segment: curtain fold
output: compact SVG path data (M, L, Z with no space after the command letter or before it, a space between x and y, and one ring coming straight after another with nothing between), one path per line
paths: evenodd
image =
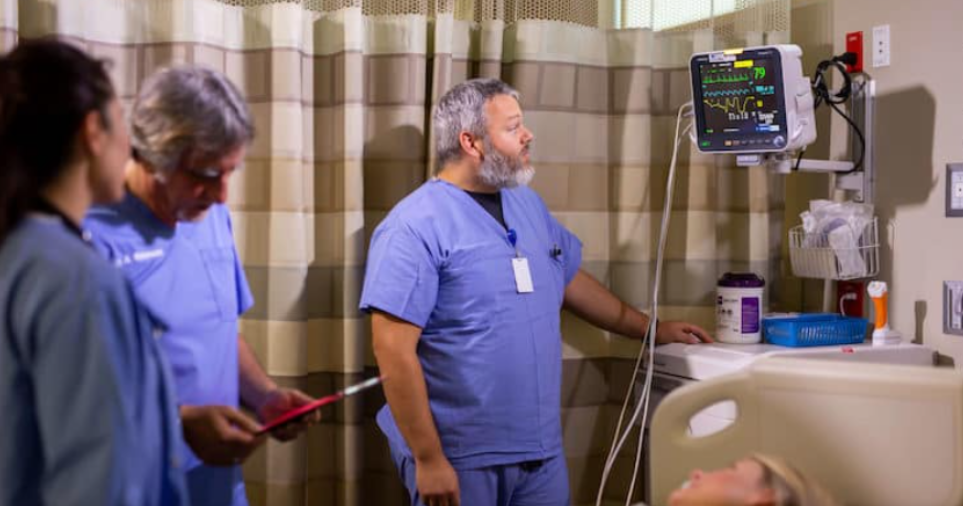
M691 52L788 40L789 0L730 0L736 11L712 15L712 1L630 0L610 3L575 0L139 0L0 0L0 51L10 50L19 38L58 35L114 62L110 72L124 103L130 103L145 76L163 66L187 61L225 72L245 93L256 121L257 137L229 191L236 241L257 303L240 325L266 370L281 383L320 396L375 373L367 319L357 311L366 247L374 228L396 202L423 183L432 173L430 108L450 86L474 76L499 77L520 90L527 125L536 135L532 158L538 172L533 184L558 218L584 241L584 267L632 305L647 310L677 108L689 100L687 60ZM714 281L727 270L751 270L763 275L773 295L780 282L783 194L782 180L759 169L735 168L730 158L703 156L684 142L680 159L659 316L714 327ZM406 498L373 417L384 398L376 393L337 404L307 436L288 444L270 442L244 466L252 505L402 505ZM637 353L639 345L605 334L564 314L563 422L574 504L593 504L603 461L628 376L628 359ZM708 17L658 30L651 22L685 3L708 7ZM623 497L631 464L628 454L607 495L615 501ZM628 29L615 18L633 10L648 13L645 27Z

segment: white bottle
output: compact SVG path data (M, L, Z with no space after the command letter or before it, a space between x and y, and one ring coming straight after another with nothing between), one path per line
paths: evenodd
M722 343L745 344L752 344L762 342L762 331L761 322L763 310L763 302L765 282L761 277L753 273L725 273L717 284L716 324L716 339Z

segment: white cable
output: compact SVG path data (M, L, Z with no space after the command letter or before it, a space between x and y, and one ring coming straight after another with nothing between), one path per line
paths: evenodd
M655 291L653 295L653 301L651 315L650 333L653 337L650 343L649 361L645 384L643 388L644 397L642 422L639 426L639 435L635 461L629 490L626 497L626 506L630 503L638 476L644 443L645 429L648 417L654 366L654 347L655 325L657 321L658 307L657 294L661 276L664 257L664 248L666 240L671 209L676 162L675 161L682 138L693 124L689 123L684 130L682 136L677 135L673 156L666 188L667 195L661 228L656 270ZM638 417L636 413L632 420Z
M855 300L857 299L857 295L854 293L847 293L839 297L839 313L843 316L847 316L845 312L844 304L846 301Z
M612 469L624 443L631 434L641 412L643 421L639 427L639 440L634 469L630 483L630 488L626 498L626 506L630 503L638 473L638 469L641 458L641 451L644 442L645 426L648 416L648 403L653 379L655 338L658 313L658 296L661 279L664 252L672 203L675 171L679 146L691 127L691 122L680 132L683 117L691 114L692 102L688 102L679 108L674 139L674 147L666 187L666 196L661 225L652 295L652 304L649 316L649 326L638 355L633 373L631 377L613 438L612 444L604 466L595 506L601 506L603 493ZM647 350L649 351L645 382L637 405L623 434L622 427L629 402L633 397L635 382L639 374L640 367Z

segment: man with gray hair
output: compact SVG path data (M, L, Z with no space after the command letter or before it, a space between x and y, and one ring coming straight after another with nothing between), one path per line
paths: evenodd
M401 201L377 228L371 241L360 308L371 313L374 353L385 380L386 405L378 414L378 424L387 437L394 461L415 505L554 506L569 505L568 476L563 453L560 416L561 358L560 311L563 307L604 330L642 340L650 319L625 303L580 268L582 243L553 217L537 194L526 186L535 174L528 154L534 136L524 125L517 91L497 79L475 79L457 85L442 97L433 115L438 175ZM656 334L657 343L712 341L704 329L681 322L659 322Z
M238 317L253 305L253 299L235 248L229 211L225 205L229 178L241 164L254 132L248 107L236 88L221 74L201 67L183 66L160 71L145 81L131 111L131 140L133 156L126 173L127 196L118 204L92 208L85 223L96 245L131 279L140 298L169 328L159 339L174 374L183 431L182 457L192 504L208 506L247 505L239 464L264 441L259 424L237 409L241 401L264 422L313 399L296 390L278 387L264 372L244 338L238 334ZM309 421L272 434L280 440L291 439L318 415Z

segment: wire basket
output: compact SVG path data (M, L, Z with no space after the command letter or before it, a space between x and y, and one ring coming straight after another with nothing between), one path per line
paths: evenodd
M856 279L876 276L879 272L879 244L878 221L876 217L860 232L846 225L841 226L830 233L806 233L801 225L793 227L789 232L791 266L795 277L840 280Z
M765 340L770 343L782 346L799 347L856 344L864 341L869 324L867 320L862 318L846 317L830 313L804 314L792 317L776 317L764 318L762 323Z

